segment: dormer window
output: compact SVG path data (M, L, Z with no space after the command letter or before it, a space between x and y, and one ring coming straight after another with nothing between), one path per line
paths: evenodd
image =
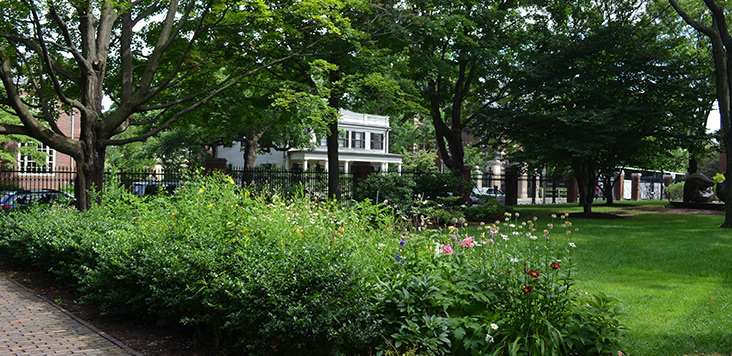
M374 150L383 150L384 148L384 134L376 133L371 133L371 149Z
M365 148L365 132L352 132L352 148L363 149Z

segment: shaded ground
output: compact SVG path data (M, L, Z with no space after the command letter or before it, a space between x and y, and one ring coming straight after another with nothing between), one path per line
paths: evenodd
M623 208L623 210L636 211L646 211L666 213L686 215L714 215L723 216L725 212L722 210L693 209L681 208L666 207L660 206L628 206L630 207Z
M71 313L144 355L153 356L208 356L217 354L212 347L207 348L193 345L193 338L189 331L180 327L160 327L131 320L100 315L99 309L93 305L82 305L75 303L81 295L72 288L66 287L49 276L31 270L4 260L0 260L0 273L10 277L52 302L58 304Z
M638 212L642 211L647 212L654 212L671 214L690 215L711 215L724 216L725 211L721 210L699 209L680 208L660 206L652 206L638 205L638 206L623 204L615 204L611 206L621 209L618 213L593 212L589 214L581 213L572 213L570 216L571 219L581 218L602 219L618 219L630 217L634 215L634 212ZM605 206L601 204L596 206L597 207Z

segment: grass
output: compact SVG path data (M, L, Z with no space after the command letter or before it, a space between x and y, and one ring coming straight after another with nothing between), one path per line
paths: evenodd
M575 257L578 264L577 287L592 292L601 291L620 300L625 315L620 321L628 327L625 340L628 355L670 355L732 353L732 271L730 264L732 253L732 230L719 228L723 220L723 216L689 215L624 210L629 204L625 203L618 207L595 206L592 211L626 214L622 219L571 219L573 226L580 227L580 232L572 236L577 248ZM551 213L581 212L579 206L566 204L549 206L522 206L514 208L524 218L536 216L542 221L549 222ZM663 202L633 202L633 205L663 205Z

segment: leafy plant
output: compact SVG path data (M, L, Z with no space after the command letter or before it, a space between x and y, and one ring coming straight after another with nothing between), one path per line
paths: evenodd
M409 177L396 174L371 174L368 178L355 184L354 199L358 201L362 201L368 198L372 201L378 203L383 202L386 204L391 205L400 210L408 210L412 203L413 198L412 191L415 183Z

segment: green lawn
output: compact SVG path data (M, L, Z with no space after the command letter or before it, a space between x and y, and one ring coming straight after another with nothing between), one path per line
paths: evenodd
M689 354L732 353L732 230L718 228L723 220L723 216L685 215L632 211L598 205L593 208L593 212L617 212L629 215L620 219L570 219L580 231L571 237L577 246L576 253L578 288L592 292L601 291L620 300L625 315L621 321L628 327L626 338L628 355L680 355ZM522 206L514 208L525 218L538 216L540 221L549 221L552 212L582 212L576 205L555 205L551 206ZM633 204L662 206L664 202L644 202Z

